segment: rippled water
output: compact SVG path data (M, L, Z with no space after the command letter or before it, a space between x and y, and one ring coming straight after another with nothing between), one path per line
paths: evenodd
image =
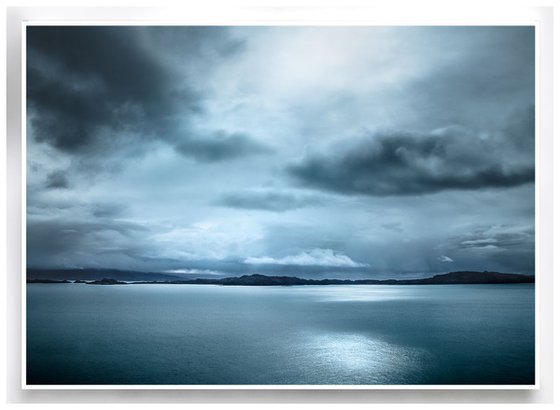
M29 284L27 288L27 380L29 384L426 384L532 384L534 380L534 285L364 286L230 287L207 285L133 285L95 286L80 284Z

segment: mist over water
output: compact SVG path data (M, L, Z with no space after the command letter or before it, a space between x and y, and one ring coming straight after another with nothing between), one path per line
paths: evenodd
M534 380L534 285L368 286L227 287L208 285L147 285L97 286L78 284L27 285L27 384L416 384L532 384Z

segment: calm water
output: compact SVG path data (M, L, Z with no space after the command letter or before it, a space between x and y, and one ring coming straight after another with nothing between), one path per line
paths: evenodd
M29 384L532 384L534 380L534 285L368 286L230 287L207 285L136 285L96 286L80 284L29 284L27 288L27 375Z

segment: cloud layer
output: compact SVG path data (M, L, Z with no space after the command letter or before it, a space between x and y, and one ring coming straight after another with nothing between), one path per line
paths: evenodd
M428 194L448 190L469 190L511 187L534 182L534 164L529 146L520 145L519 141L531 140L534 133L534 120L532 107L524 121L507 124L508 134L492 138L475 134L465 129L454 128L439 130L426 134L400 133L376 134L361 138L337 149L331 149L329 155L311 154L300 163L289 168L289 172L303 184L315 188L350 194L362 194L375 196Z
M144 26L27 26L27 265L35 268L93 267L184 272L189 275L290 274L312 277L407 277L454 270L487 270L534 273L535 86L534 28L529 26L408 27L202 26L192 27Z

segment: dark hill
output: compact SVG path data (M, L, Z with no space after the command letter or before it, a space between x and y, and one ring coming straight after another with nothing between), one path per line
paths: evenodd
M181 280L161 282L157 281L141 282L146 283L193 284L210 284L228 286L283 286L306 285L390 285L433 285L456 284L500 284L523 283L534 283L534 276L528 275L499 273L497 272L453 272L426 278L402 280L391 279L387 280L376 280L372 279L362 280L356 280L326 279L320 280L306 279L290 276L268 276L257 274L219 279L203 279Z
M527 275L491 272L483 272L461 271L459 272L452 272L418 280L406 281L408 282L420 284L471 284L514 283L534 283L535 279L534 276Z
M228 286L283 286L306 285L339 285L343 284L354 285L438 285L461 284L497 284L534 283L535 278L531 275L491 272L478 272L464 271L441 274L428 278L398 280L394 279L383 280L369 279L360 280L340 279L325 279L319 280L298 278L294 276L268 276L259 274L247 275L217 279L200 278L194 279L186 279L167 274L112 270L82 269L84 270L27 270L27 283L62 283L59 281L75 280L79 282L89 281L93 284L119 284L125 281L140 284L208 284Z
M98 285L117 285L128 284L125 282L120 281L113 279L103 278L103 279L90 282L87 282L87 284Z
M101 280L105 278L112 278L121 281L171 281L181 279L181 277L162 273L152 272L126 271L123 270L109 269L51 269L47 270L43 269L27 269L27 280L39 279L58 280L75 280L88 281Z
M27 283L33 283L52 284L71 283L73 283L71 281L67 280L61 280L43 279L29 279L28 278Z
M384 280L349 280L327 279L321 280L303 279L295 277L287 276L246 275L238 277L220 279L213 281L217 284L226 285L267 286L316 285L347 284L374 284L397 285L410 285L415 284L419 285L438 284L492 284L523 283L534 283L534 276L493 272L453 272L445 274L437 275L430 278L399 280L394 279Z

